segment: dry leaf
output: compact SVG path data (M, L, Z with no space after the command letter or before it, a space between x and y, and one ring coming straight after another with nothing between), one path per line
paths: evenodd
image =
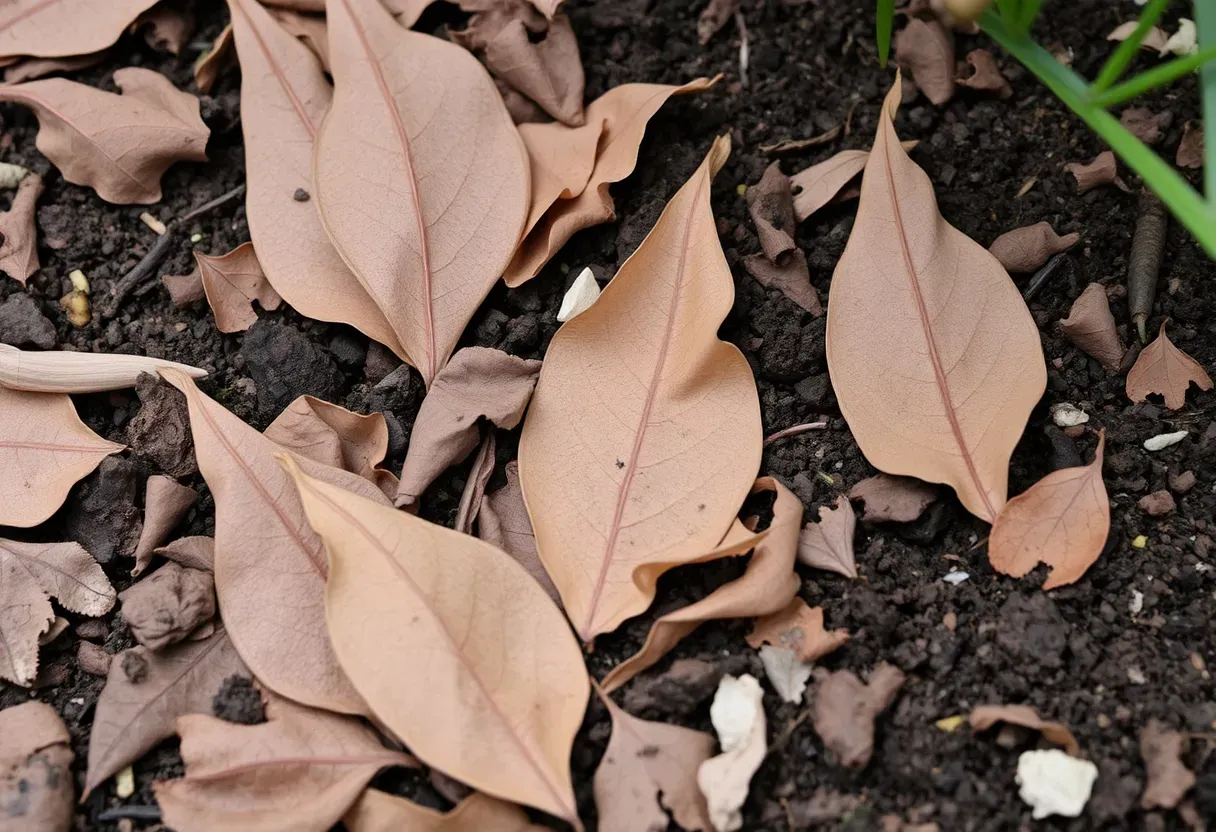
M162 0L139 17L131 27L136 31L142 29L145 40L152 49L179 56L195 28L195 20L191 5L187 5L185 0Z
M1184 131L1177 150L1175 160L1178 167L1192 169L1199 169L1203 167L1204 161L1204 133L1201 125L1188 121L1184 127Z
M397 480L391 473L377 467L387 455L389 440L388 428L383 414L378 412L365 415L352 412L340 406L307 395L298 397L267 428L263 435L282 447L316 462L356 474L375 484L390 498L396 492Z
M1005 503L1010 455L1047 383L1038 329L1014 283L992 255L949 224L938 213L931 181L898 145L893 123L902 88L897 78L884 103L874 147L867 164L856 222L832 280L827 324L826 351L832 385L847 423L870 464L883 471L951 485L968 511L990 522Z
M192 536L178 539L167 545L156 550L156 553L185 567L205 571L214 572L214 538L203 536Z
M97 52L113 44L136 18L159 1L157 0L113 0L104 3L84 5L58 0L9 0L0 13L0 58L15 56L62 57Z
M813 662L833 652L848 641L849 635L846 630L826 631L824 625L824 610L820 607L810 608L802 598L794 598L787 607L779 612L756 619L752 631L747 637L748 644L757 650L764 643L792 649L800 662Z
M194 255L208 302L214 313L219 332L229 333L245 331L259 319L252 305L255 300L265 310L276 310L281 303L281 298L268 282L251 243L244 243L235 249L221 256L206 255L195 250Z
M468 796L448 813L442 813L402 798L369 788L341 820L348 832L545 832L545 828L531 824L525 812L518 806L477 793Z
M173 735L176 717L191 713L211 713L213 700L225 680L234 675L248 676L249 672L237 654L225 630L221 627L206 639L186 641L157 652L137 647L118 653L110 664L106 685L98 698L90 736L85 796L110 777L140 758L162 740Z
M868 522L911 522L917 520L928 506L938 499L938 488L911 477L902 477L885 474L879 474L859 482L849 490L849 498L863 501L862 519Z
M0 343L0 388L10 391L21 391L47 394L100 392L135 387L139 376L144 373L154 373L162 369L173 369L194 378L207 376L207 371L170 361L135 355L86 353L82 352L56 351L49 352L25 351Z
M560 595L540 560L536 547L535 538L519 482L517 461L513 461L505 465L506 485L494 492L487 494L483 500L477 517L478 535L481 539L503 550L518 562L537 581L556 604L561 605Z
M854 548L854 536L857 520L847 496L839 495L835 502L835 508L824 506L819 507L819 521L808 524L801 532L798 542L798 560L806 566L836 572L848 578L857 578Z
M788 299L817 318L824 313L817 292L810 282L808 266L805 255L801 250L792 250L781 257L781 264L775 264L762 254L751 255L744 258L744 266L755 279L765 287L779 289Z
M699 15L696 28L699 42L702 46L706 45L713 37L739 10L740 0L708 0L708 3Z
M766 721L762 702L763 692L755 678L746 674L738 678L727 675L722 678L710 710L711 720L720 740L721 754L700 764L697 774L697 782L706 799L713 829L717 832L732 832L742 828L741 808L747 797L751 778L763 761L767 751L766 738Z
M1012 95L1012 90L1008 82L1001 73L991 53L983 49L976 49L968 53L966 60L972 71L970 76L961 80L962 84L972 89L995 93L999 99L1009 99Z
M91 617L103 616L114 606L115 592L101 567L85 549L76 543L30 543L0 539L0 678L28 687L37 675L39 637L49 629L55 617L49 598L53 597L67 610Z
M588 641L648 607L659 575L667 569L702 558L727 532L759 466L762 438L758 399L749 365L735 346L718 339L717 331L733 303L733 282L718 240L709 201L710 181L729 154L729 140L720 137L698 170L666 207L653 229L590 309L562 326L551 341L520 441L520 476L542 559L581 638Z
M1075 582L1097 560L1105 545L1110 525L1110 506L1102 476L1104 432L1100 435L1093 462L1089 465L1062 469L1052 472L1009 502L994 523L989 538L989 561L996 571L1017 578L1024 576L1041 562L1053 567L1042 589L1046 590Z
M72 828L74 809L74 782L71 771L73 758L68 730L54 708L44 702L29 701L0 710L0 806L5 811L0 826L6 832L63 832Z
M94 470L105 457L123 450L123 446L104 440L87 427L76 414L72 401L68 395L32 393L10 390L0 386L0 472L0 526L33 527L48 519L64 502L72 485Z
M1072 343L1111 370L1119 369L1124 352L1110 308L1105 286L1091 282L1072 304L1068 317L1059 322L1059 329Z
M454 530L466 534L472 534L474 520L479 512L486 488L495 468L496 458L496 442L494 428L485 431L472 465L468 472L453 525Z
M58 58L26 58L11 66L4 68L4 83L15 84L63 72L72 72L96 66L108 57L106 50L90 54Z
M1125 188L1118 177L1116 160L1112 151L1104 151L1088 163L1083 164L1075 162L1066 164L1063 168L1075 177L1079 194L1083 194L1096 187L1104 185L1115 184Z
M592 171L582 190L573 199L558 199L522 239L503 275L503 279L509 287L517 287L538 274L542 268L576 232L615 218L614 204L608 186L629 176L636 164L639 147L650 119L672 95L696 92L709 88L716 80L699 78L682 86L647 84L624 84L610 90L586 108L586 124L603 124ZM571 140L572 135L582 144L586 136L573 134L570 128L555 122L551 125L536 125L528 139L530 146L551 146Z
M169 294L173 306L178 309L206 299L206 295L203 286L200 270L196 264L194 269L187 275L162 275L161 280Z
M184 568L176 562L169 562L150 575L129 587L119 595L124 619L129 625L136 641L151 650L158 651L191 635L197 627L212 619L216 611L214 580L211 573L194 569Z
M1080 746L1068 727L1063 723L1043 720L1032 707L1025 705L986 705L974 708L968 716L968 721L974 731L979 732L987 730L999 722L1003 722L1024 727L1040 732L1046 740L1062 747L1070 756L1080 757Z
M102 199L116 204L149 204L161 200L160 178L172 163L183 160L206 161L206 146L210 132L200 117L198 98L178 90L163 75L144 68L128 67L114 71L114 83L124 92L121 96L71 81L53 78L0 87L0 100L16 102L32 109L40 122L36 147L57 167L68 182L94 188Z
M1170 729L1168 725L1156 719L1150 719L1140 733L1140 753L1147 771L1147 782L1140 801L1141 809L1174 809L1186 793L1195 783L1196 777L1180 760L1187 740L1184 734Z
M131 573L133 577L140 575L152 560L155 550L167 540L171 532L182 520L189 509L198 500L198 493L193 489L182 485L172 478L160 474L149 477L145 491L145 508L144 519L137 546L134 553L135 563Z
M765 644L759 648L759 658L771 685L782 701L793 704L801 703L814 666L812 662L802 662L792 648Z
M276 9L271 12L284 30L304 43L316 55L326 73L330 71L327 28L324 17L301 13L285 9ZM326 95L327 101L330 95Z
M714 737L680 726L642 720L627 713L606 697L602 697L612 721L611 738L594 776L594 789L600 832L638 832L668 828L668 811L680 827L691 832L712 832L707 806L696 780L698 767L714 753Z
M231 67L235 61L235 52L233 34L233 24L229 23L220 32L210 49L200 56L194 67L195 85L201 93L210 93L219 75Z
M1172 410L1181 409L1185 404L1186 391L1192 382L1201 390L1210 390L1213 386L1212 380L1200 364L1172 343L1165 333L1166 321L1162 321L1158 338L1142 350L1126 379L1126 395L1134 402L1143 402L1150 393L1163 396L1166 407Z
M307 708L271 695L266 704L267 723L240 726L203 714L184 715L176 721L186 775L180 779L156 782L154 791L166 824L178 832L213 832L220 829L290 829L294 832L325 832L338 822L381 768L414 764L410 756L384 747L373 730L355 718Z
M865 169L870 151L856 150L843 150L824 161L815 164L790 177L791 189L795 189L794 204L796 221L801 222L826 205L845 196L842 192L846 185ZM909 141L900 143L906 152L914 149L919 142Z
M895 61L910 74L916 85L933 104L941 106L952 98L955 90L955 58L953 34L935 20L927 21L915 17L909 18L907 26L896 34L893 41Z
M1167 36L1163 30L1155 26L1150 28L1140 43L1140 49L1160 53L1166 48ZM1138 25L1138 21L1132 20L1119 25L1106 36L1107 41L1124 41L1134 32Z
M395 503L400 507L414 504L429 485L448 467L461 461L478 445L479 420L484 418L500 428L511 429L517 427L532 395L541 366L541 361L522 359L493 348L469 347L457 352L433 380L420 408L410 436L410 444L403 466Z
M1071 247L1079 241L1080 236L1077 232L1068 233L1062 237L1057 234L1048 222L1043 221L1019 228L1000 234L988 249L1007 271L1018 273L1032 272L1042 266L1050 257Z
M585 79L578 43L567 15L559 13L552 18L542 40L535 41L522 21L517 19L507 23L485 46L485 59L487 68L537 104L547 113L562 123L574 127L585 124L583 101Z
M1146 144L1151 145L1155 144L1161 139L1163 132L1172 122L1172 113L1167 111L1160 114L1154 114L1150 109L1143 107L1135 107L1124 110L1120 117L1120 123L1137 138Z
M40 267L37 251L36 203L44 188L42 178L31 172L22 177L8 211L0 214L0 269L23 285Z
M796 229L791 181L781 170L779 162L773 162L765 171L759 183L747 189L746 200L764 255L771 261L775 263L785 254L797 248L794 237Z
M335 89L332 105L316 139L314 178L321 217L331 241L390 321L411 363L418 368L428 387L449 358L472 315L502 273L520 236L529 208L527 152L493 84L477 60L457 45L399 27L377 0L331 0L327 15Z
M568 128L558 122L539 124L519 124L518 130L528 154L531 180L531 206L524 230L524 239L528 236L556 201L572 199L582 193L590 178L596 162L596 149L605 128L605 119L599 118L588 122L577 128Z
M875 718L893 702L905 680L904 672L893 666L881 662L871 673L868 683L863 684L857 676L850 671L842 670L831 673L815 671L818 678L813 717L813 728L840 764L850 768L863 769L872 757Z
M289 456L280 454L280 462L293 473L309 521L324 540L332 564L325 598L329 636L347 674L380 720L426 763L482 792L542 809L575 824L579 821L570 776L570 750L586 709L589 685L580 650L560 612L531 577L508 556L484 542L365 499L302 473ZM367 639L369 620L377 623L377 638Z

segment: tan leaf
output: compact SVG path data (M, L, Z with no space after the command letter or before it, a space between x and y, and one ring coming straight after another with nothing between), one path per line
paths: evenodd
M845 669L828 674L821 670L815 671L818 679L812 718L814 729L840 764L850 768L864 768L872 756L875 718L893 702L905 680L905 674L897 668L881 662L871 673L868 682L863 684L855 674Z
M1210 390L1213 386L1212 380L1200 364L1172 343L1165 333L1166 321L1163 321L1157 338L1142 351L1126 378L1126 395L1134 402L1143 402L1150 393L1163 396L1166 407L1173 411L1184 407L1186 391L1192 382L1201 390Z
M774 478L762 478L756 481L753 492L776 491L772 522L769 528L757 534L751 533L737 520L717 548L696 560L707 561L754 550L744 575L720 587L701 600L662 616L655 621L641 649L612 670L601 683L603 691L610 693L655 664L701 624L710 620L757 617L775 613L786 607L797 591L800 581L793 569L796 552L798 530L802 519L802 506L797 497Z
M757 618L752 631L747 637L748 644L757 650L764 643L792 649L800 661L807 662L816 661L834 651L848 641L849 633L845 630L826 631L824 624L824 610L820 607L810 608L802 598L794 598L787 607L779 612Z
M685 830L712 832L706 801L697 784L697 770L713 753L715 742L711 735L679 726L643 720L627 713L606 697L602 697L612 720L612 736L593 778L600 832L634 832L668 828L668 810L676 823Z
M636 164L638 152L648 121L672 95L702 91L713 85L717 79L698 78L682 86L647 84L625 84L611 89L586 107L586 124L603 124L591 174L583 189L573 199L557 199L521 241L503 275L503 279L509 287L517 287L540 273L541 269L576 232L615 218L614 204L608 186L629 176ZM554 143L570 141L571 128L558 124L536 126L532 141Z
M294 477L310 523L324 539L332 566L325 597L329 635L347 673L380 720L426 763L482 792L542 809L570 822L579 821L570 776L570 752L587 704L589 685L580 650L563 617L534 580L507 555L480 540L380 505L303 474L288 455L279 456ZM367 622L377 622L377 638L367 639Z
M1165 50L1168 38L1164 31L1155 26L1150 28L1140 43L1140 49L1159 53ZM1106 36L1107 41L1124 41L1134 32L1138 25L1138 21L1132 20L1119 25Z
M178 717L176 728L181 737L181 754L186 770L184 778L157 782L153 788L167 825L179 832L212 832L219 829L290 829L296 832L327 832L346 812L381 768L414 764L408 755L383 747L373 730L354 718L307 708L271 695L266 704L267 723L239 726L202 713Z
M479 444L479 421L483 418L503 429L512 429L518 426L530 399L541 367L541 361L521 359L499 350L483 347L468 347L456 353L434 379L415 420L396 498L398 507L413 505L429 485L448 467L461 461Z
M159 0L116 0L99 4L83 4L69 0L10 0L0 12L0 58L13 56L63 57L96 52L113 44L139 15L156 4Z
M187 5L184 0L163 0L139 16L131 28L137 31L142 29L145 40L149 46L158 51L179 55L195 29L195 20L191 5Z
M271 12L284 30L304 43L316 55L326 73L330 70L327 29L325 19L320 16L301 13L287 9L276 9ZM327 103L330 96L326 95Z
M843 150L824 161L815 164L790 177L791 188L795 190L794 205L796 221L801 222L826 205L839 198L843 199L842 189L865 169L870 151L856 150ZM900 143L906 152L914 149L919 142L908 141Z
M116 773L140 758L162 740L173 735L176 717L191 713L211 713L213 700L225 680L234 675L248 676L249 672L237 654L225 630L221 626L207 639L185 641L157 652L139 646L119 653L110 664L106 684L98 698L90 736L85 795Z
M60 58L26 58L11 66L4 68L4 83L15 84L47 76L51 74L76 71L95 66L108 57L108 52L102 51L94 53Z
M87 427L76 414L72 401L68 395L30 393L11 390L0 386L0 472L0 526L29 527L38 525L51 516L64 502L72 485L94 470L105 457L123 450L123 446L104 440Z
M548 18L552 19L555 14L565 0L530 0L528 1Z
M496 460L496 445L495 430L490 428L485 431L471 467L468 472L465 485L462 492L453 528L461 533L472 534L474 521L480 509L488 483L494 472Z
M988 249L1008 272L1022 273L1035 271L1047 261L1050 257L1071 247L1079 241L1080 236L1076 231L1060 237L1048 223L1044 221L1005 232L998 237Z
M244 243L228 253L218 256L205 255L195 250L194 255L208 302L214 312L217 328L224 333L243 332L259 319L252 305L255 300L264 310L276 310L281 303L281 298L268 282L251 243Z
M999 722L1003 722L1024 727L1040 732L1045 739L1064 748L1069 755L1076 757L1080 755L1079 744L1067 726L1063 723L1043 720L1032 707L1025 705L986 705L974 708L968 716L968 721L974 731L979 732L987 730Z
M836 572L848 578L857 578L854 548L854 536L857 520L847 496L839 495L835 502L835 508L824 506L819 507L819 521L808 524L801 532L798 542L798 560L806 566Z
M169 294L173 306L179 309L194 303L205 300L206 296L203 285L200 271L196 263L195 268L187 275L162 275L161 280Z
M450 356L474 312L501 275L518 240L528 212L529 171L525 148L490 78L476 59L455 44L399 27L377 0L330 0L327 17L335 88L332 106L317 136L314 177L322 221L334 246L388 318L407 354L429 387Z
M1180 759L1188 741L1184 734L1170 729L1168 725L1156 719L1150 719L1139 734L1140 753L1147 771L1147 782L1140 801L1141 809L1173 809L1196 782L1195 776Z
M585 124L583 101L585 78L577 41L567 14L557 14L551 19L542 39L536 42L524 21L517 18L508 21L489 39L484 49L486 67L516 90L538 104L544 111L563 124L575 127Z
M868 522L909 522L917 520L928 506L935 502L939 496L937 488L914 478L879 474L859 482L849 490L849 499L862 499L864 508L862 519Z
M176 89L163 75L144 68L128 67L114 71L114 82L125 94L118 95L68 80L53 78L0 87L0 100L13 101L34 110L40 125L36 143L39 150L57 167L68 182L94 188L102 199L116 204L149 204L161 200L160 177L174 161L207 161L205 150L210 131L200 118L198 98Z
M983 49L976 49L968 53L966 60L972 71L971 75L960 82L969 88L994 93L999 99L1009 99L1012 95L1012 90L1008 82L1001 73L991 53Z
M1116 370L1120 366L1124 352L1109 305L1108 297L1104 286L1098 283L1090 283L1072 305L1068 317L1059 322L1059 329L1072 343L1111 370Z
M989 535L989 561L996 571L1016 578L1024 576L1041 562L1053 567L1042 589L1050 589L1075 582L1097 560L1105 545L1110 525L1110 507L1102 475L1104 432L1100 436L1092 464L1054 471L1011 500L997 518Z
M1134 107L1124 110L1120 117L1120 123L1137 138L1146 144L1151 145L1155 144L1161 139L1163 132L1172 122L1172 113L1155 114L1149 109L1145 107Z
M951 485L967 510L990 522L1005 503L1010 455L1046 385L1046 372L1038 330L1016 286L993 256L945 221L938 211L930 178L899 147L893 124L902 86L897 78L885 101L874 146L866 168L856 222L832 280L825 347L832 384L845 419L869 463L883 471Z
M397 480L391 473L377 467L386 457L389 441L388 428L382 413L358 414L308 395L297 397L267 428L263 435L282 447L316 462L356 474L375 484L389 497L396 492Z
M90 617L98 617L108 612L114 605L115 591L98 563L77 543L31 543L0 539L0 677L24 686L32 684L37 671L39 637L48 630L55 616L48 598L54 597L65 609Z
M744 266L757 281L766 287L778 289L790 300L815 317L822 316L823 310L817 292L810 282L809 269L805 255L801 250L796 249L783 254L775 264L762 254L751 255L744 258Z
M343 818L343 825L351 832L544 832L545 828L531 824L525 812L518 806L478 793L471 794L449 812L441 813L408 800L369 787Z
M711 720L720 741L722 753L702 763L698 769L697 782L706 799L712 826L718 832L732 832L742 828L741 808L748 795L750 780L766 756L766 721L762 702L763 692L755 678L746 674L738 679L728 675L722 678L710 710Z
M198 493L193 489L182 485L172 478L160 474L149 477L145 491L145 507L144 520L134 555L135 563L131 573L133 577L140 575L147 568L153 557L156 549L166 541L172 531L198 499Z
M37 251L36 203L44 188L42 178L33 172L26 174L19 184L8 211L0 214L0 269L23 285L40 267Z
M896 62L911 75L916 85L934 105L941 105L952 99L955 89L955 58L953 34L935 20L927 21L913 17L908 20L907 26L896 34L893 40L894 53Z
M1113 152L1105 150L1088 163L1083 164L1075 162L1066 164L1063 168L1075 177L1079 194L1083 194L1096 187L1112 184L1123 186L1117 172L1117 165Z
M119 594L124 620L129 624L133 636L138 643L154 651L158 651L189 636L200 626L212 619L216 611L214 580L210 572L184 568L176 562L169 562Z
M1201 125L1188 121L1184 127L1184 131L1177 150L1175 161L1179 168L1198 169L1203 168L1204 150L1204 132Z
M597 147L606 125L604 118L589 121L580 127L570 128L558 122L539 124L519 124L518 129L528 154L531 176L531 205L524 231L524 240L545 216L556 201L573 199L583 192L595 167Z
M210 49L200 56L194 66L194 77L196 86L201 93L209 93L220 75L234 64L235 54L233 32L233 25L230 21L216 38Z
M214 572L214 539L206 536L192 536L178 539L167 545L156 550L156 553L185 567L205 571Z
M70 736L61 718L49 704L37 701L27 701L0 711L0 806L4 806L4 818L0 826L6 832L60 832L71 828L74 814L74 782L71 769L74 756L70 746Z
M559 607L561 603L560 595L540 560L531 523L524 500L518 476L518 463L513 461L505 465L506 485L494 492L487 494L483 500L477 517L478 535L481 539L505 551L521 565L542 587Z

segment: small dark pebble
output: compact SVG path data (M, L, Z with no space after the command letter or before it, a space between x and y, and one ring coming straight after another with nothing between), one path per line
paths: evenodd
M293 195L293 199L298 202L306 202L310 200L310 196L309 192L302 188L297 188Z
M234 675L226 678L212 701L212 711L217 718L237 724L251 725L263 723L266 719L261 697L251 678L240 675Z

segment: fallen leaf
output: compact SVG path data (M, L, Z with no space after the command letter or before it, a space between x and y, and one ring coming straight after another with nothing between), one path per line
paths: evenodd
M457 352L433 380L414 423L396 497L397 507L413 505L432 482L450 466L464 459L479 443L479 421L483 418L503 429L513 429L518 426L530 399L541 367L541 361L521 359L499 350L485 347L469 347Z
M795 249L782 256L779 263L774 263L762 254L751 255L744 258L744 266L755 279L765 287L778 289L790 300L807 312L816 317L823 315L823 309L816 290L810 283L809 270L805 255L801 250Z
M123 93L119 95L63 79L53 78L0 87L0 100L16 102L33 110L40 124L36 145L70 183L92 187L103 200L119 204L150 204L161 200L160 177L176 161L207 161L205 150L210 132L200 117L198 98L176 89L163 75L141 67L127 67L114 71L113 80Z
M1110 526L1110 506L1102 476L1104 448L1104 431L1099 437L1094 459L1090 465L1060 469L1049 474L1007 504L995 521L989 537L989 561L996 571L1017 578L1024 576L1041 562L1053 567L1042 588L1046 590L1076 582L1097 559L1105 546Z
M194 251L194 255L208 302L214 312L217 328L224 333L243 332L259 319L252 305L255 300L265 310L276 310L281 303L281 298L267 280L251 243L244 243L225 255L213 256Z
M319 463L356 474L373 483L390 498L396 492L397 480L391 473L377 467L387 456L389 440L387 424L382 413L361 414L352 412L338 405L305 395L295 399L265 430L264 435L280 446Z
M286 9L276 9L271 12L284 30L304 43L316 55L326 73L330 71L327 28L324 17L301 13ZM330 96L326 95L327 102Z
M740 0L710 0L700 14L696 26L699 43L703 46L707 44L739 10Z
M972 71L971 75L960 82L969 88L994 93L999 99L1009 99L1012 95L1012 89L1008 82L1001 73L991 53L983 49L975 49L968 53L966 60Z
M953 34L935 20L927 21L913 17L908 20L907 26L896 34L893 40L894 54L897 64L911 75L916 85L933 104L941 106L952 98L955 90L955 58Z
M1166 48L1167 36L1163 30L1155 26L1150 28L1140 43L1140 49L1149 51L1160 52ZM1138 21L1132 20L1119 25L1106 36L1107 41L1124 41L1134 32L1138 25Z
M139 576L149 565L156 549L162 545L198 499L198 494L194 489L181 485L173 478L161 475L150 476L145 490L145 508L144 519L138 542L134 553L135 563L131 573L133 577Z
M1090 761L1076 759L1057 749L1024 752L1019 758L1015 782L1020 786L1019 797L1033 808L1032 817L1038 821L1054 814L1066 817L1080 817L1091 794L1093 784L1098 776L1097 766Z
M601 290L590 268L586 266L575 279L564 295L557 316L558 322L565 323L588 309L599 297Z
M442 813L405 799L369 787L342 819L344 826L351 832L544 832L545 828L531 824L525 812L518 806L478 793L472 794L447 813Z
M605 120L600 118L587 121L582 127L570 128L557 122L538 124L519 124L518 130L528 154L531 180L531 204L523 235L525 240L555 202L573 199L583 192L595 167L597 147L605 128Z
M1045 263L1050 257L1071 247L1079 241L1080 235L1074 231L1061 237L1054 230L1049 223L1043 221L1019 228L1000 234L988 249L1008 272L1023 273L1035 271Z
M450 356L469 321L510 260L529 210L529 174L525 148L494 86L477 60L457 45L399 27L377 0L330 0L327 17L335 88L332 106L316 138L314 177L320 214L330 240L388 318L407 355L429 387Z
M580 650L560 612L531 577L508 556L484 542L365 499L302 473L289 456L278 457L294 478L310 523L324 540L332 565L325 596L329 636L346 672L379 719L426 763L487 794L533 806L577 824L577 812L570 776L570 752L587 704L589 685ZM368 620L378 623L378 637L367 639Z
M1144 810L1159 809L1174 809L1196 781L1195 775L1182 763L1181 758L1187 740L1184 734L1170 729L1168 725L1156 719L1150 719L1140 733L1140 753L1147 771L1147 782L1139 804Z
M166 824L178 832L211 832L218 829L291 829L300 832L325 832L340 820L381 768L415 764L410 756L384 747L373 730L355 718L304 707L285 699L270 695L266 704L267 723L239 726L202 713L179 716L175 727L181 738L180 753L186 769L184 778L155 782L154 791Z
M156 550L156 553L185 567L205 571L214 572L214 538L205 536L192 536L178 539L167 545Z
M814 663L800 660L794 650L788 647L776 646L765 644L759 648L759 657L767 678L782 701L793 704L801 703L809 680L813 671Z
M868 522L911 522L917 520L928 506L938 499L938 488L912 477L901 477L881 473L859 482L851 488L848 494L850 499L860 499L863 503L862 519Z
M1038 329L1014 283L992 255L946 222L937 210L932 183L899 146L893 123L902 87L898 77L885 101L874 146L867 164L856 222L832 280L828 308L826 351L831 381L843 415L868 462L883 471L951 485L968 511L990 522L1005 503L1010 455L1047 383Z
M212 618L216 611L214 580L211 573L194 569L184 568L176 562L169 562L119 594L124 619L129 625L136 641L151 650L160 650L189 636L198 627Z
M225 680L232 676L248 676L249 672L237 653L224 629L220 627L206 639L185 641L156 652L140 647L131 648L116 655L110 665L106 683L97 701L89 742L85 796L110 777L140 758L162 740L173 735L175 719L183 714L211 712L213 700Z
M44 189L42 178L30 171L22 179L12 200L9 210L0 214L0 269L23 285L41 267L37 251L36 202Z
M719 138L697 171L668 204L652 230L590 309L561 327L551 341L520 441L520 474L541 557L580 636L585 642L643 611L654 597L655 580L667 569L699 559L726 535L759 467L763 436L757 394L749 365L735 346L718 339L717 331L733 303L733 280L719 244L709 202L710 182L729 154L729 139Z
M821 671L815 672L818 679L812 720L815 731L840 764L850 768L860 769L865 767L872 757L875 718L893 702L905 680L904 673L892 665L881 663L871 672L868 683L864 683L852 672L845 670L828 673Z
M815 164L790 177L791 190L796 190L794 197L795 220L801 222L833 200L848 183L865 169L870 151L858 150L843 150L824 161Z
M715 743L711 735L679 726L643 720L627 713L605 696L604 701L612 721L611 738L594 776L594 791L601 832L634 832L668 828L668 811L676 823L684 830L712 832L706 801L697 784L697 772L700 765L711 757Z
M195 18L191 7L182 0L163 0L139 16L132 26L133 30L138 31L142 29L145 40L150 47L157 51L179 55L195 29Z
M468 472L453 525L454 530L466 534L472 534L473 523L480 510L486 488L495 468L496 444L495 431L492 427L485 431L472 465Z
M115 43L137 17L155 4L159 0L121 0L83 7L77 3L42 0L10 0L0 14L0 58L15 56L63 57L97 52Z
M48 519L63 503L73 485L95 469L105 457L124 450L123 446L104 440L87 427L76 414L72 401L68 395L28 393L0 387L0 469L5 473L0 478L0 526L33 527Z
M1104 286L1098 283L1090 283L1072 305L1067 318L1059 322L1059 329L1072 343L1111 370L1117 370L1121 363L1124 352L1109 305L1108 297Z
M71 769L74 755L70 747L70 736L64 722L50 705L40 701L27 701L0 711L0 806L4 806L4 819L0 826L8 832L60 832L71 829L74 813L74 782Z
M1158 337L1142 350L1126 379L1126 395L1134 402L1143 402L1149 394L1162 395L1167 409L1178 410L1185 405L1186 391L1192 382L1201 390L1211 390L1213 382L1202 366L1187 354L1175 346L1165 333L1166 321L1162 321Z
M1150 145L1156 144L1161 138L1164 131L1172 121L1172 114L1168 112L1154 114L1150 109L1143 107L1134 107L1124 110L1120 117L1120 123L1130 132L1144 143Z
M203 286L200 270L196 263L195 268L187 275L162 275L161 280L169 294L173 307L179 309L194 303L205 300L206 296Z
M548 18L552 18L556 14L558 9L565 0L529 0L530 3L540 11Z
M210 92L219 76L235 63L235 48L233 30L233 25L230 21L216 38L210 49L200 56L194 67L195 84L199 91L205 94Z
M1070 756L1080 757L1080 746L1068 727L1064 723L1043 720L1032 707L1025 705L987 705L974 708L968 716L968 721L974 732L986 731L999 722L1016 725L1040 732L1046 740L1062 747Z
M141 373L154 373L162 369L173 369L194 378L207 376L207 371L170 361L135 355L55 351L47 352L25 351L0 343L0 389L9 392L19 391L48 394L100 392L135 387Z
M747 636L748 645L757 649L764 643L792 649L800 662L813 662L833 652L848 641L849 635L846 630L825 631L824 622L824 611L822 607L809 607L803 599L795 597L782 611L755 619L752 632Z
M820 521L807 524L800 534L798 542L798 560L806 566L836 572L848 578L857 578L854 548L854 536L857 520L847 496L839 495L835 502L835 508L822 506L818 510Z
M719 738L722 753L700 764L697 774L697 782L706 799L713 829L717 832L732 832L742 828L741 808L747 796L751 779L766 755L766 721L762 703L763 691L755 678L746 674L738 678L728 675L722 678L710 710L711 721Z
M72 72L96 66L108 57L107 50L90 54L58 58L26 58L11 66L4 68L4 83L15 84L44 77L51 74Z
M747 205L764 254L770 261L777 262L781 256L797 248L794 239L796 225L790 179L781 171L779 162L773 162L766 169L759 183L748 187L746 194Z
M505 465L506 485L494 492L487 494L482 502L478 516L478 536L483 540L503 550L513 558L537 581L556 604L561 605L560 595L540 560L536 547L535 538L519 482L517 461L513 461Z
M1185 124L1182 137L1176 153L1175 162L1180 168L1197 169L1203 168L1204 150L1204 134L1202 126L1189 121Z
M1103 151L1088 163L1083 164L1075 162L1066 164L1063 168L1075 177L1077 184L1078 194L1083 194L1096 187L1112 184L1119 185L1126 190L1118 176L1116 160L1112 151Z

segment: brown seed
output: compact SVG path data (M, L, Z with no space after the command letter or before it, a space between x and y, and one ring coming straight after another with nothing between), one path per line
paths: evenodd
M87 641L81 641L78 647L77 660L82 670L90 675L103 677L108 674L112 658L102 647Z

